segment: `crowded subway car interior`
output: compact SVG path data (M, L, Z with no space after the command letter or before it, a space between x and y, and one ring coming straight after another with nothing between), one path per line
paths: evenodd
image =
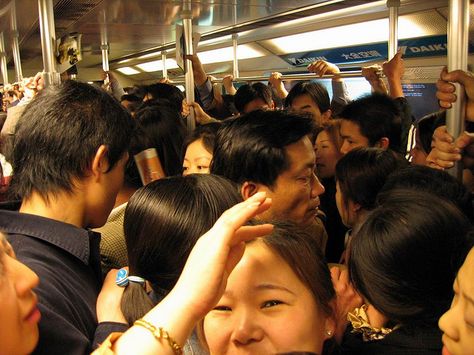
M0 304L0 354L431 354L474 355L474 110L473 33L474 4L467 0L0 0Z

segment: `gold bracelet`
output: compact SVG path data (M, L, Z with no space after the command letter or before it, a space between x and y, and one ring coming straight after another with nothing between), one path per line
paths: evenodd
M173 350L175 354L180 355L184 354L183 353L182 347L174 341L174 340L169 334L166 330L161 327L158 327L158 328L149 322L143 319L139 319L134 322L134 325L140 326L145 328L150 331L153 335L160 343L162 339L163 339L167 340L170 346Z

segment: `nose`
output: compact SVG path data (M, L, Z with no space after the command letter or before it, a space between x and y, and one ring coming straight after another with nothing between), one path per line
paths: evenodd
M447 312L443 314L439 320L438 324L440 329L442 330L445 335L455 341L459 341L459 333L457 325L456 319L462 319L460 318L456 318L456 313L459 310L453 305ZM459 317L463 317L460 314Z
M250 314L246 310L237 314L235 314L235 326L231 338L232 342L237 346L248 345L263 340L264 332L255 314Z
M345 155L346 153L350 151L349 143L345 140L344 140L342 145L340 149L341 154Z
M313 173L313 183L311 191L311 198L316 198L316 197L321 195L325 192L325 188L324 187L321 183L317 176L316 176L314 172Z
M14 259L14 270L15 286L17 294L19 297L27 295L39 284L39 279L36 273L32 271L29 267Z

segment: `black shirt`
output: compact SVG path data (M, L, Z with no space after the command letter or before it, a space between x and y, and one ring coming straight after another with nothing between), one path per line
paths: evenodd
M39 298L38 307L41 313L41 319L39 324L40 338L35 354L86 354L91 353L94 337L102 339L110 331L123 330L124 326L113 327L118 323L104 323L98 329L96 315L96 300L102 284L99 250L100 234L69 224L38 216L16 212L0 210L0 229L4 231L16 254L18 260L30 267L40 277L40 284L35 290Z

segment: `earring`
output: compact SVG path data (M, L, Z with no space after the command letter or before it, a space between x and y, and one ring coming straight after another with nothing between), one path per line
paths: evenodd
M326 333L328 337L331 337L333 333L331 330L326 330Z

